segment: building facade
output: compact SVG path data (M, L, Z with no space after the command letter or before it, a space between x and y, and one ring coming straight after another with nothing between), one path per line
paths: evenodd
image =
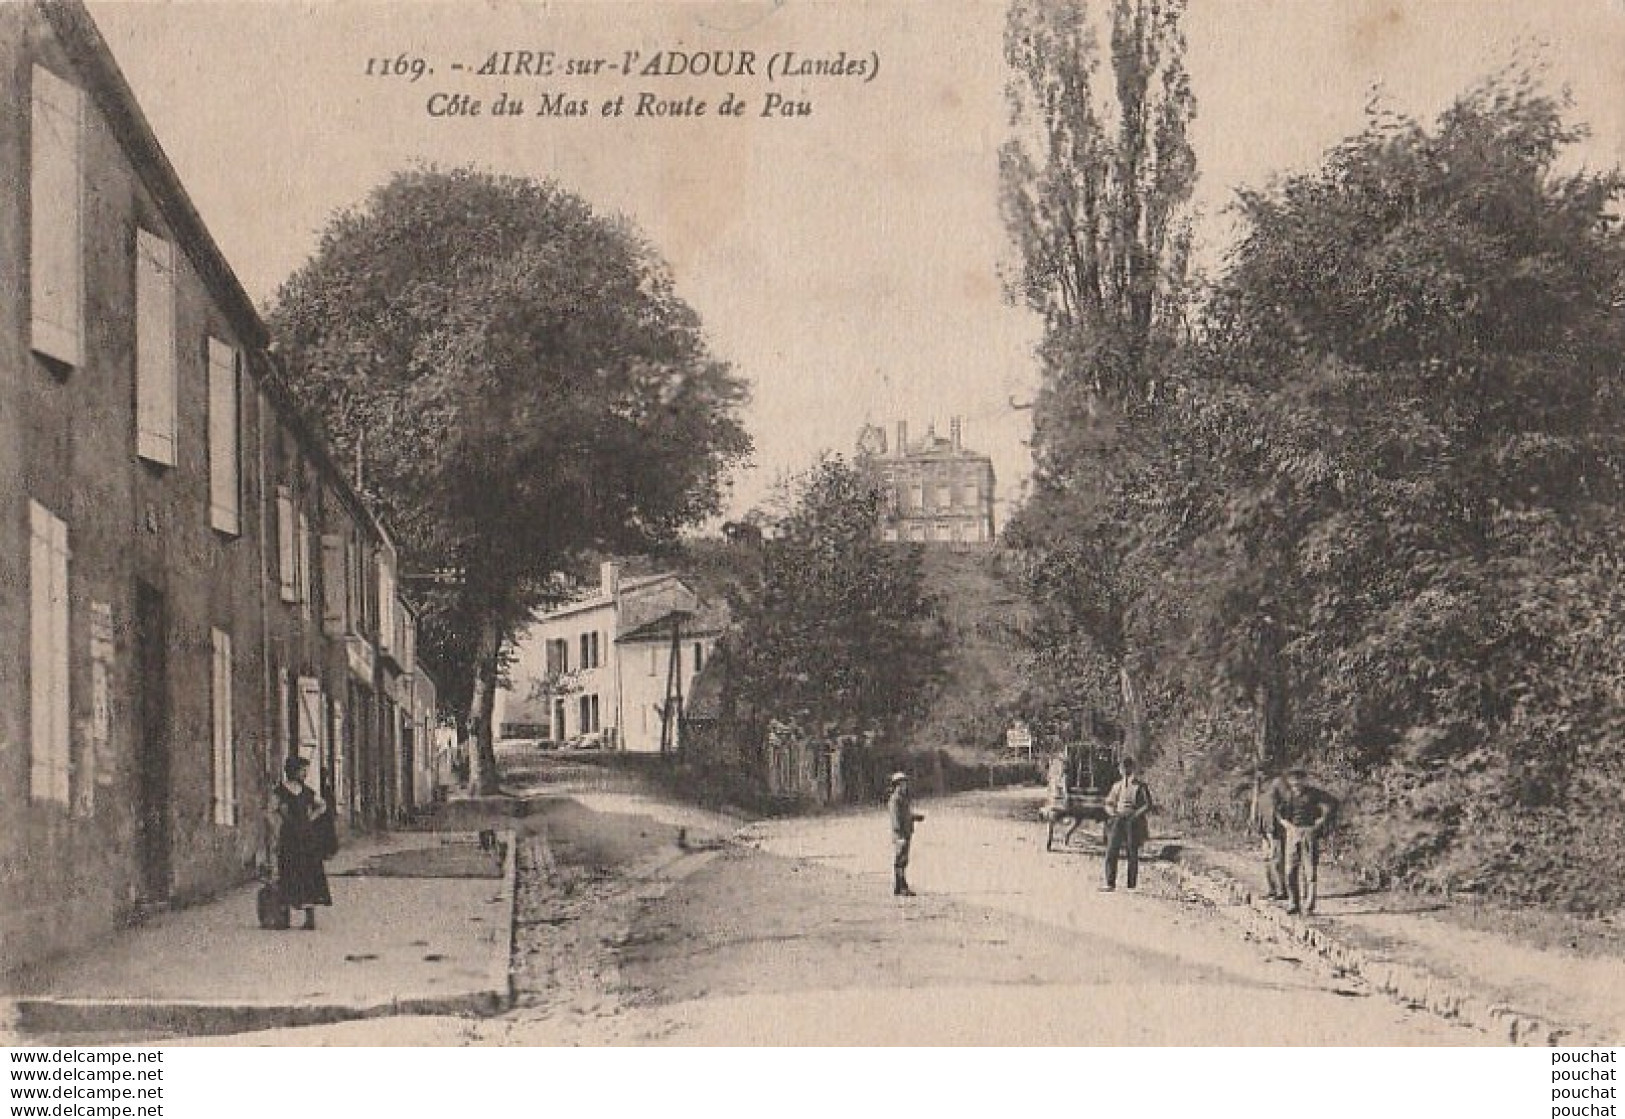
M306 753L348 827L388 818L392 794L375 658L379 605L396 594L380 562L388 543L282 388L261 320L190 201L92 20L80 3L0 4L0 631L18 636L17 653L0 665L0 967L14 967L89 944L143 911L204 897L245 879L264 808L286 754Z
M617 562L601 564L599 585L588 597L538 615L516 644L511 686L498 690L494 712L499 738L538 738L560 744L586 740L611 749L650 753L679 747L680 702L667 702L687 695L722 632L724 620L675 574L623 578Z
M906 421L897 423L895 446L888 448L886 432L878 426L867 425L860 431L857 443L857 460L875 473L885 501L881 536L887 541L970 547L991 545L995 540L995 475L990 457L965 448L962 441L963 420L952 418L949 437L942 438L930 427L922 440L910 442Z

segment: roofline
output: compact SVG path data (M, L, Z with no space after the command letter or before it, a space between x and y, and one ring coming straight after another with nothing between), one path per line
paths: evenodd
M269 331L201 217L152 128L110 48L82 0L39 0L39 4L67 55L89 81L91 94L150 191L165 219L186 242L194 264L220 296L246 343L264 349L269 343Z
M285 372L270 347L270 331L208 228L145 115L114 54L82 0L36 0L62 48L86 82L91 95L157 206L249 352L249 364L259 386L274 403L279 417L300 440L303 452L312 459L347 506L381 540L390 543L389 533L332 458L324 438L287 386Z
M533 617L530 624L534 625L553 620L565 618L592 609L614 606L614 598L600 594L593 598L581 600L558 607ZM652 576L638 577L634 587L625 589L641 589L669 580L682 581L682 575L672 572L668 572ZM693 593L693 589L683 582L684 587Z
M669 631L662 633L656 632L642 633L637 630L615 638L615 644L669 643L671 636ZM724 625L690 629L684 629L681 633L682 639L719 636L728 630Z

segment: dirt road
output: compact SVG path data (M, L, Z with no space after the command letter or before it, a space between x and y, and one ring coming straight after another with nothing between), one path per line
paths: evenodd
M585 792L558 820L569 826L554 838L552 865L532 868L518 933L521 1005L500 1019L411 1019L295 1031L258 1041L437 1044L1011 1044L1463 1045L1485 1043L1484 1035L1401 1007L1283 947L1249 940L1215 910L1173 895L1167 880L1148 867L1138 892L1099 893L1099 858L1082 852L1045 854L1039 824L1014 816L1010 797L971 796L926 802L910 878L920 897L892 897L884 816L877 810L756 824L737 832L724 820L622 794Z
M1164 878L1148 872L1139 892L1098 893L1099 860L1083 853L1044 854L1039 825L1009 817L1009 800L972 797L927 804L910 878L921 897L892 898L884 820L879 812L770 823L748 829L745 843L690 875L641 909L618 967L630 1002L647 1022L644 1038L678 1043L867 1044L1473 1044L1479 1035L1403 1009L1282 949L1247 941L1212 910L1169 895Z

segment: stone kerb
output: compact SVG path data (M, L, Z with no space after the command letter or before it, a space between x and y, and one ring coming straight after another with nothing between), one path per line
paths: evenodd
M1221 870L1198 871L1172 860L1152 864L1176 891L1211 904L1223 916L1260 940L1304 946L1336 974L1355 977L1405 1006L1426 1010L1444 1019L1464 1023L1513 1045L1552 1046L1582 1044L1580 1028L1500 1003L1487 1001L1459 982L1406 963L1384 959L1337 936L1327 928L1257 899L1249 888Z

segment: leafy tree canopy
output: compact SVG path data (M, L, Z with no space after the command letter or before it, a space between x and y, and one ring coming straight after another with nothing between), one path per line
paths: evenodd
M397 534L407 563L416 570L453 568L462 581L429 601L424 650L442 674L454 710L469 713L488 752L488 697L503 643L548 595L553 575L584 549L631 551L672 539L679 528L718 510L724 472L750 450L738 413L746 398L745 385L709 353L698 317L674 292L669 272L646 241L625 220L605 217L559 185L460 169L402 172L330 224L315 255L280 291L269 320L295 392L322 420L341 454L364 463L364 492Z
M795 721L814 734L896 732L918 713L940 669L941 637L931 622L918 545L884 543L880 538L881 496L872 477L839 459L830 457L791 484L785 510L763 547L760 592L745 608L733 654L741 703L758 717Z

